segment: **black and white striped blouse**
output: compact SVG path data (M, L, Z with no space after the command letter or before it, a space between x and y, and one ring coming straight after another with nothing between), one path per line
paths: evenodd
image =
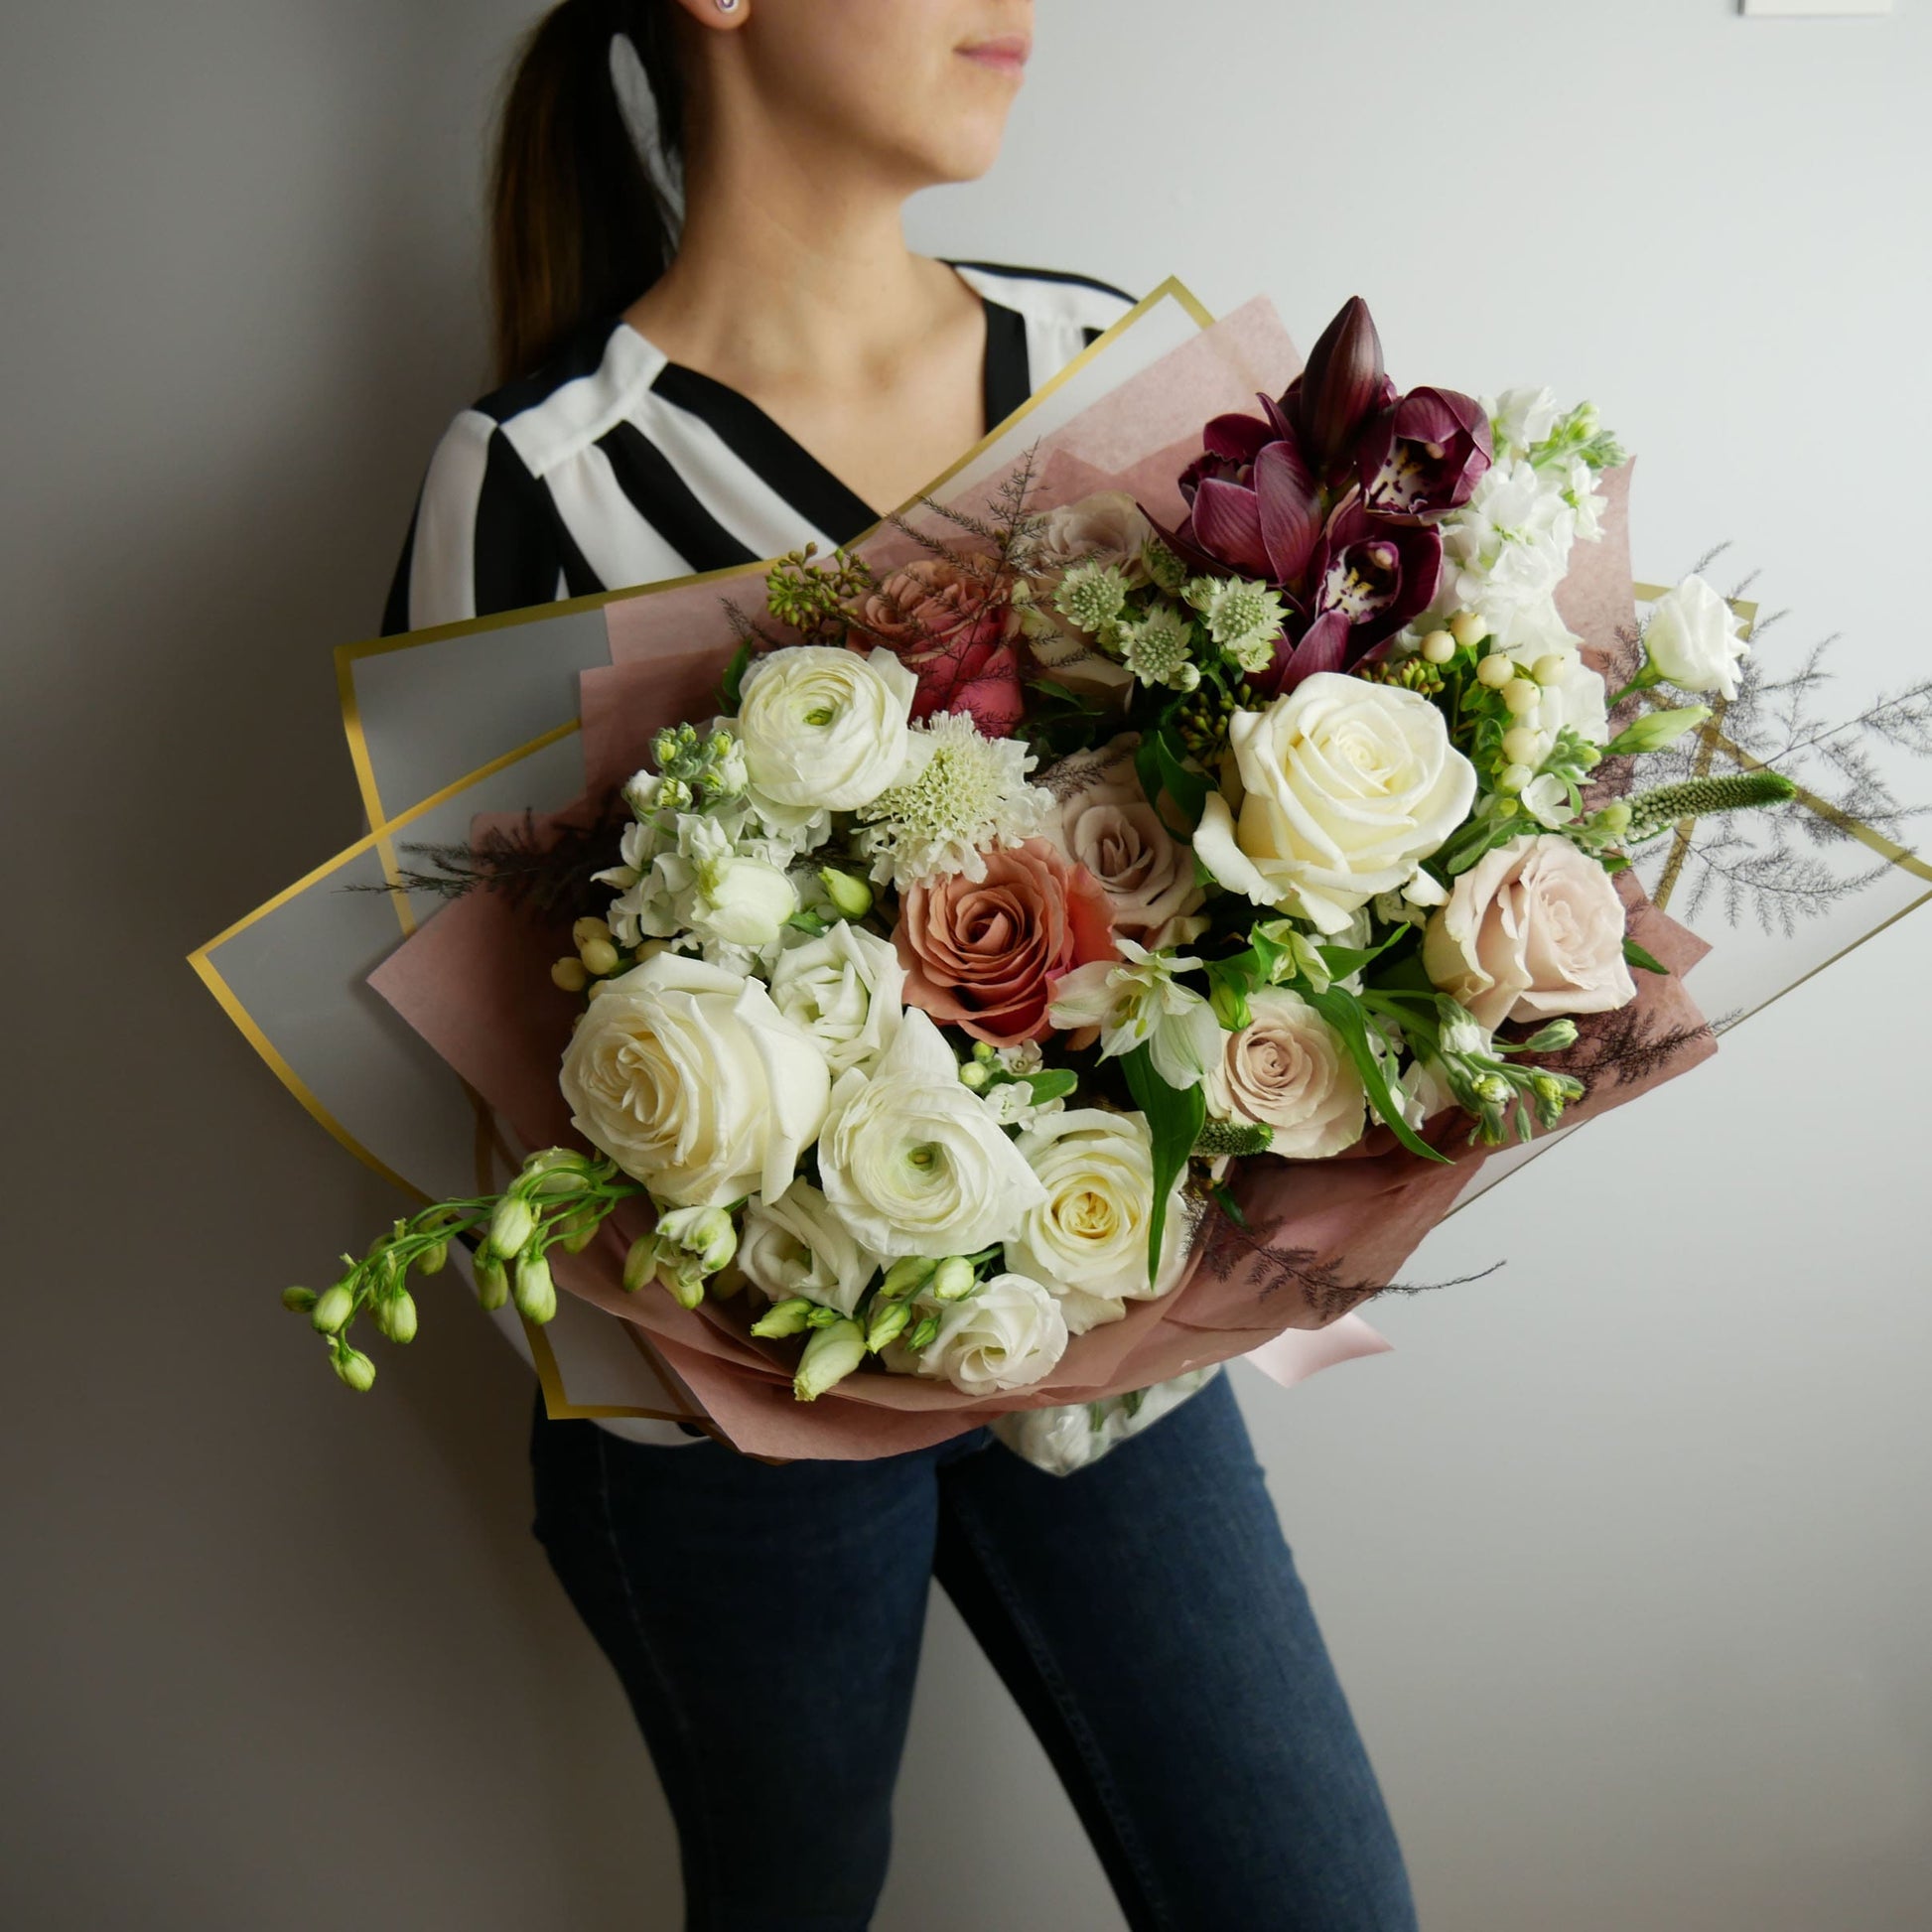
M785 554L813 540L823 549L854 539L877 520L872 509L751 400L711 377L673 362L618 316L582 328L545 369L495 391L455 418L432 458L385 611L384 633L416 629ZM1058 272L954 262L955 271L981 296L987 318L983 391L986 426L994 427L1131 307L1133 298L1105 284ZM673 1423L601 1417L602 1426L634 1443L681 1447L693 1439ZM530 1344L510 1309L497 1311L497 1323L527 1360ZM631 1363L629 1346L614 1319L605 1340L620 1371Z
M876 521L873 509L750 399L716 379L672 361L619 316L584 326L544 369L493 392L456 417L433 455L385 611L384 633L399 632L777 556L814 541L823 549L850 541ZM983 392L986 425L995 426L1130 307L1133 299L1105 284L1065 273L974 263L950 264L981 297L987 319Z

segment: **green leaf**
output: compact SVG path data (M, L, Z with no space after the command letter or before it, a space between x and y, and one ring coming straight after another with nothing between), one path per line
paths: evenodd
M1070 1096L1077 1088L1080 1078L1074 1070L1063 1069L1050 1069L1025 1076L1031 1088L1035 1104L1041 1105Z
M1663 976L1672 976L1669 969L1633 940L1626 938L1623 943L1623 956L1629 964L1647 972Z
M1316 947L1332 979L1343 979L1361 970L1408 936L1408 927L1396 927L1378 944L1369 948L1354 948L1316 943Z
M743 679L751 661L751 650L748 643L741 642L724 672L720 689L720 708L726 715L736 715L741 708Z
M1149 1285L1158 1278L1169 1199L1183 1171L1206 1118L1205 1093L1199 1084L1181 1091L1171 1087L1154 1068L1151 1049L1145 1042L1123 1057L1121 1064L1131 1095L1148 1121L1152 1141L1154 1180L1149 1246Z
M1311 1005L1337 1031L1354 1061L1376 1113L1392 1130L1401 1145L1421 1158L1448 1165L1449 1158L1423 1141L1407 1123L1381 1055L1371 1040L1365 1011L1355 996L1333 986L1324 993L1305 995Z
M1187 820L1190 829L1199 822L1212 783L1204 773L1188 768L1183 761L1185 750L1170 738L1164 727L1154 735L1159 768L1167 790Z

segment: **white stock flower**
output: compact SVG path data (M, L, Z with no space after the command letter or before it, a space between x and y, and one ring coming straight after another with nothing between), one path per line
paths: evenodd
M1741 634L1741 623L1723 597L1703 578L1693 574L1656 602L1643 637L1651 663L1672 683L1688 692L1721 693L1726 699L1735 699L1738 689L1737 665L1749 652L1749 644Z
M1433 887L1420 867L1465 820L1478 788L1474 766L1450 745L1442 711L1417 692L1334 673L1316 673L1264 711L1234 713L1229 740L1243 792L1238 814L1221 792L1210 793L1194 841L1195 855L1223 886L1259 903L1306 917L1324 934L1341 931L1354 911L1379 894L1397 890L1424 897Z
M741 855L726 828L711 819L693 817L681 822L681 856L691 869L682 908L687 928L702 941L756 950L770 944L798 908L797 894L785 870L762 859Z
M1261 988L1249 996L1250 1023L1224 1038L1222 1049L1208 1075L1205 1088L1209 1114L1217 1119L1271 1128L1271 1152L1291 1159L1328 1159L1361 1139L1366 1123L1366 1098L1358 1070L1339 1035L1301 995L1285 988Z
M1554 829L1568 823L1575 816L1568 789L1563 780L1552 773L1543 773L1532 780L1519 795L1519 803L1526 812L1547 828Z
M1015 1143L1045 1190L1045 1199L1027 1215L1017 1235L1005 1243L1006 1266L1042 1283L1061 1303L1070 1332L1077 1334L1098 1323L1121 1318L1126 1301L1158 1299L1175 1286L1186 1260L1189 1217L1184 1196L1177 1187L1171 1195L1165 1224L1160 1275L1149 1281L1148 1250L1154 1179L1151 1136L1144 1116L1082 1107L1035 1122Z
M738 1256L741 1271L773 1302L799 1297L851 1316L877 1269L877 1259L862 1247L816 1187L799 1177L775 1200L755 1199L746 1214Z
M787 1187L825 1117L830 1081L823 1055L771 1003L763 984L668 951L604 984L581 1020L564 1057L559 1082L578 1130L661 1201L677 1206L721 1206L758 1191L773 1198Z
M1118 937L1122 959L1091 962L1057 979L1047 1015L1052 1026L1064 1031L1099 1029L1103 1058L1124 1055L1146 1043L1156 1072L1170 1086L1183 1090L1197 1084L1218 1048L1220 1027L1204 997L1178 982L1176 974L1201 967L1200 959L1151 952L1132 939Z
M820 936L789 947L778 955L769 975L770 994L779 1011L820 1044L835 1078L854 1067L870 1071L897 1034L900 1018L904 972L895 945L862 927L841 919Z
M1507 390L1495 400L1484 399L1481 405L1490 419L1498 455L1507 447L1523 454L1551 437L1561 413L1556 395L1550 388L1522 386Z
M850 810L867 804L900 778L908 754L907 726L917 680L891 651L879 646L866 657L842 647L810 645L777 650L754 662L745 678L736 729L751 781L762 796L784 807Z
M959 1080L957 1061L936 1026L922 1011L906 1010L896 1037L870 1074L854 1068L833 1086L818 1149L824 1195L858 1241L883 1258L967 1256L1008 1237L1044 1191L983 1102Z
M1045 1287L1022 1274L1010 1273L994 1276L967 1300L938 1306L939 1329L933 1340L912 1358L918 1375L948 1380L963 1393L985 1397L1031 1386L1040 1381L1056 1366L1066 1347L1069 1332L1060 1308Z
M1456 605L1479 612L1494 630L1501 631L1514 606L1549 604L1567 573L1578 524L1576 511L1564 496L1562 483L1545 476L1526 460L1498 461L1482 478L1468 503L1444 521L1445 567L1444 593Z

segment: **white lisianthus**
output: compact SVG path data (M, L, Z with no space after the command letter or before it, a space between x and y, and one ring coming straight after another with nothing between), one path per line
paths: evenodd
M1220 1027L1204 997L1178 981L1176 974L1201 967L1200 959L1151 952L1130 938L1116 936L1122 959L1090 962L1063 975L1055 982L1048 1017L1051 1025L1063 1031L1099 1030L1103 1058L1124 1055L1147 1043L1155 1070L1169 1086L1183 1090L1197 1084L1218 1048Z
M1727 700L1736 698L1738 688L1737 665L1749 652L1749 644L1741 633L1742 625L1724 598L1703 578L1693 574L1656 602L1643 638L1652 665L1669 681L1687 692L1720 693Z
M1040 1184L982 1101L959 1080L957 1061L938 1029L923 1011L904 1012L897 1035L870 1074L855 1068L843 1074L832 1090L818 1149L824 1195L859 1243L884 1258L964 1256L1005 1240L1044 1194Z
M722 1205L759 1191L772 1198L783 1192L825 1118L830 1080L820 1048L775 1009L762 983L668 951L604 984L581 1020L564 1056L559 1082L578 1130L658 1199L675 1206Z
M821 1044L834 1078L855 1067L870 1072L897 1033L902 1005L904 972L895 945L862 927L840 919L821 936L790 947L779 954L768 977L772 998L779 1011Z
M775 1200L755 1199L746 1213L738 1260L743 1273L773 1302L802 1298L852 1316L879 1264L877 1258L862 1247L816 1187L799 1177Z
M1230 745L1242 791L1237 810L1222 792L1210 793L1193 841L1196 856L1223 886L1263 904L1306 917L1324 934L1343 930L1353 912L1379 894L1397 890L1425 899L1437 890L1420 868L1466 819L1478 788L1474 765L1451 746L1443 712L1418 692L1334 673L1316 673L1262 712L1236 711L1230 723Z
M841 647L809 645L778 650L755 661L744 679L736 728L751 782L762 796L784 807L850 810L870 803L902 776L908 750L907 726L917 678L883 646L864 656Z
M932 1342L910 1357L917 1375L948 1380L963 1393L984 1397L1032 1386L1045 1377L1061 1359L1069 1333L1058 1304L1041 1284L1020 1273L995 1275L967 1300L938 1306L939 1329Z
M1301 995L1286 988L1261 988L1249 996L1250 1024L1224 1037L1222 1048L1207 1077L1205 1091L1210 1118L1270 1128L1272 1153L1291 1159L1327 1160L1360 1140L1366 1125L1366 1099L1360 1075L1340 1035Z
M1186 1261L1190 1217L1180 1188L1172 1193L1166 1217L1160 1273L1150 1282L1148 1252L1154 1180L1152 1142L1145 1116L1081 1107L1039 1120L1023 1132L1015 1143L1045 1190L1045 1198L1026 1216L1018 1235L1005 1243L1006 1266L1044 1284L1059 1301L1073 1334L1125 1314L1125 1301L1159 1299L1175 1285Z

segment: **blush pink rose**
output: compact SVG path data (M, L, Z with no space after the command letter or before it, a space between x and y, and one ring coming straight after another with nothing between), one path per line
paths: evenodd
M903 999L942 1025L955 1025L976 1039L1003 1046L1045 1037L1052 979L1077 966L1115 957L1108 897L1096 881L1041 839L985 854L986 877L976 882L959 875L942 876L910 887L902 897L895 943L905 972Z
M1005 578L980 579L947 559L927 559L902 567L851 607L853 644L866 649L883 643L916 676L917 689L910 715L915 722L940 712L967 713L986 737L1006 737L1014 731L1025 714L1019 647L1020 625Z

